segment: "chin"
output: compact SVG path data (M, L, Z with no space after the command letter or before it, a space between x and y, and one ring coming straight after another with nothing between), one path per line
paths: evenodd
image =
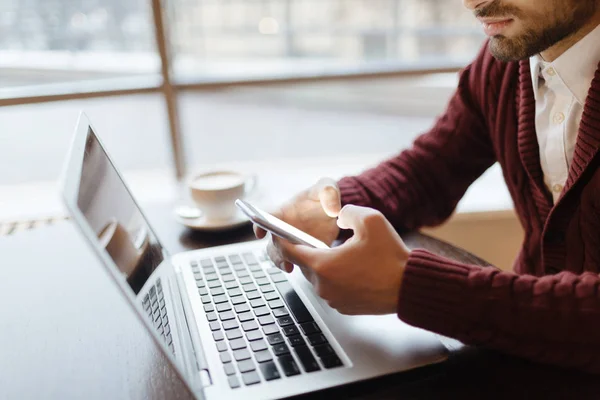
M490 51L495 58L501 61L508 62L517 61L529 58L531 56L518 38L510 38L500 35L491 38L489 44Z

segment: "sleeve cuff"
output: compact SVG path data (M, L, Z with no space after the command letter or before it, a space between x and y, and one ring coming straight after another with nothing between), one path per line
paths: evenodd
M400 290L397 312L399 318L410 325L444 335L453 337L469 328L472 322L477 320L477 316L481 313L481 305L473 300L473 294L469 282L469 274L473 268L480 268L453 261L421 249L415 249L411 253L406 265Z

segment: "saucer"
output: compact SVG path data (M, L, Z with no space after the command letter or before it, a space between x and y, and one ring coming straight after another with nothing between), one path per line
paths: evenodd
M174 217L178 222L191 229L201 231L219 231L233 229L244 225L250 223L249 218L240 210L236 210L236 214L231 218L227 220L207 220L205 216L203 215L197 218L182 218L174 212Z

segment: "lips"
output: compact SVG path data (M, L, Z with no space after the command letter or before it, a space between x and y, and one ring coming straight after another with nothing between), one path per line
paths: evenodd
M511 24L512 24L513 20L509 18L500 19L496 18L478 18L482 24L484 31L486 35L491 37L499 35Z

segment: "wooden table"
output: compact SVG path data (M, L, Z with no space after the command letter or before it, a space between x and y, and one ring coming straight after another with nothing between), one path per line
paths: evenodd
M15 399L43 398L130 399L189 399L193 397L174 373L125 302L72 224L67 221L0 240L1 267L0 272L0 398ZM468 347L452 353L448 361L441 364L302 396L308 398L384 399L389 398L416 399L453 399L598 398L600 394L600 381L598 377L563 369L539 365L479 348ZM171 218L170 205L165 204L145 208L167 249L174 252L254 239L249 226L221 234L194 233L180 226ZM484 264L482 260L454 247L423 235L416 233L403 236L409 246L425 248L452 258L478 264Z

